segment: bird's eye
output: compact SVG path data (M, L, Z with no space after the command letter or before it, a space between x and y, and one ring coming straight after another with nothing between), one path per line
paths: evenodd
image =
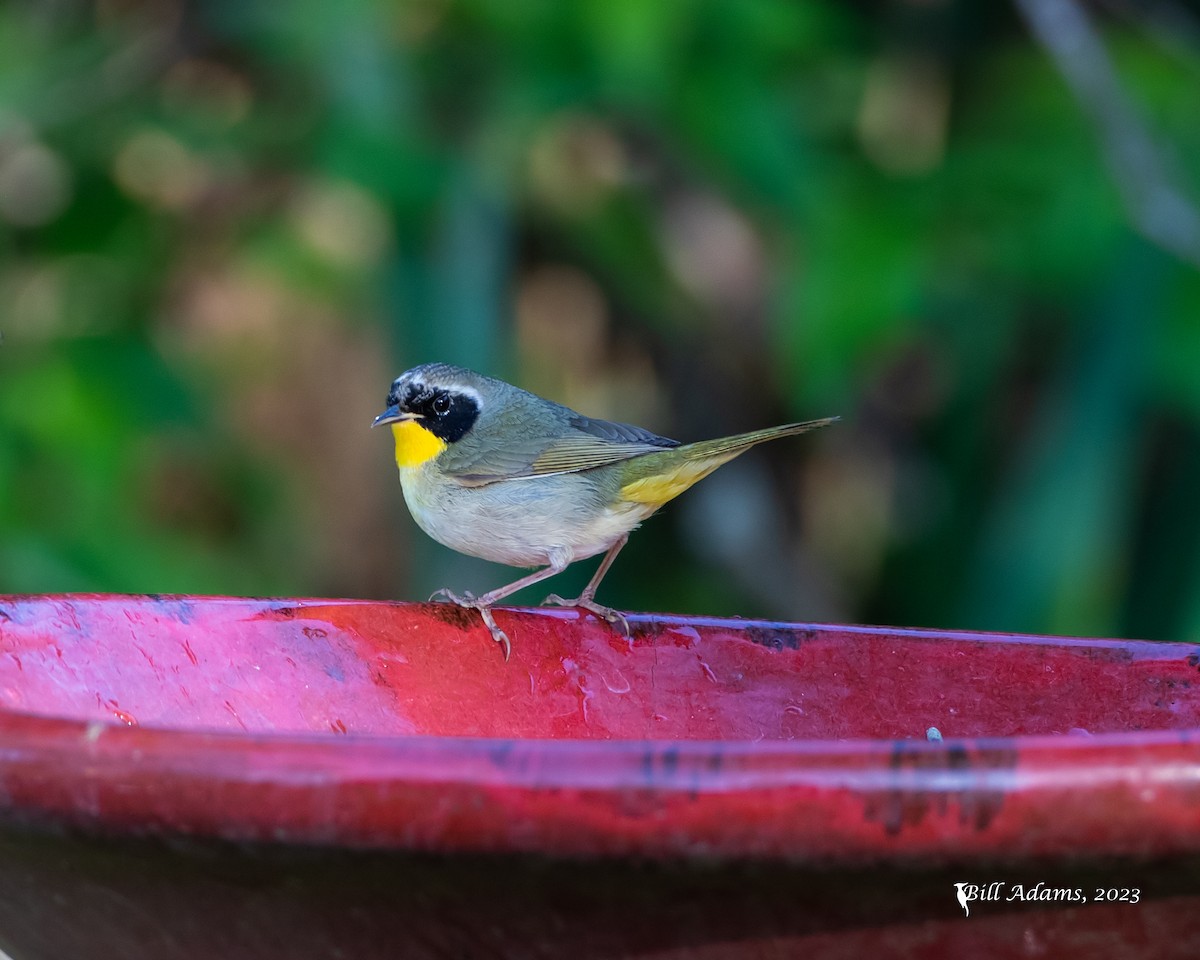
M443 392L435 397L432 404L434 412L439 415L443 415L449 412L451 405L450 397Z

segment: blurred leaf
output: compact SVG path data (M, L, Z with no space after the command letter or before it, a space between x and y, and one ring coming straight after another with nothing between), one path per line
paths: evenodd
M1141 373L1149 329L1142 319L1158 293L1164 268L1161 255L1139 244L1138 256L1125 259L1125 269L1106 297L1086 313L1076 336L1081 338L1073 359L1034 406L1013 472L1006 479L983 530L975 575L964 597L964 611L974 622L1017 632L1044 630L1105 635L1115 631L1126 576L1121 548L1132 521L1133 465L1137 451L1136 411L1142 388Z

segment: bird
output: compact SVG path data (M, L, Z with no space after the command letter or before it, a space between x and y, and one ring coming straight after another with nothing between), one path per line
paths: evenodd
M531 573L479 596L442 589L431 596L477 611L508 661L512 643L496 623L491 607L515 592L563 572L573 562L604 554L598 568L580 595L570 600L551 593L542 603L581 608L631 634L624 614L596 602L595 592L633 530L658 509L722 465L759 443L813 430L836 421L836 417L782 425L726 437L684 444L633 425L593 418L503 381L451 364L436 362L413 367L391 382L384 411L374 418L372 427L390 425L403 497L417 525L432 539L458 552L514 567L537 568Z

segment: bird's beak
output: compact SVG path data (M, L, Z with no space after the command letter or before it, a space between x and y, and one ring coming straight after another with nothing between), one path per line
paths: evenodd
M414 413L401 411L398 405L391 405L382 413L376 417L372 423L372 427L409 420L421 419L421 415Z

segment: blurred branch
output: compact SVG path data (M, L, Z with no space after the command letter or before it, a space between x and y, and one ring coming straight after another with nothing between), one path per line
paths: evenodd
M1113 14L1141 28L1158 44L1186 63L1193 64L1196 50L1200 47L1200 17L1194 12L1175 0L1102 0L1104 6Z
M1014 0L1038 41L1046 48L1084 109L1089 113L1102 138L1108 161L1134 225L1148 238L1184 260L1200 267L1200 215L1168 170L1168 164L1121 85L1107 51L1079 0Z

